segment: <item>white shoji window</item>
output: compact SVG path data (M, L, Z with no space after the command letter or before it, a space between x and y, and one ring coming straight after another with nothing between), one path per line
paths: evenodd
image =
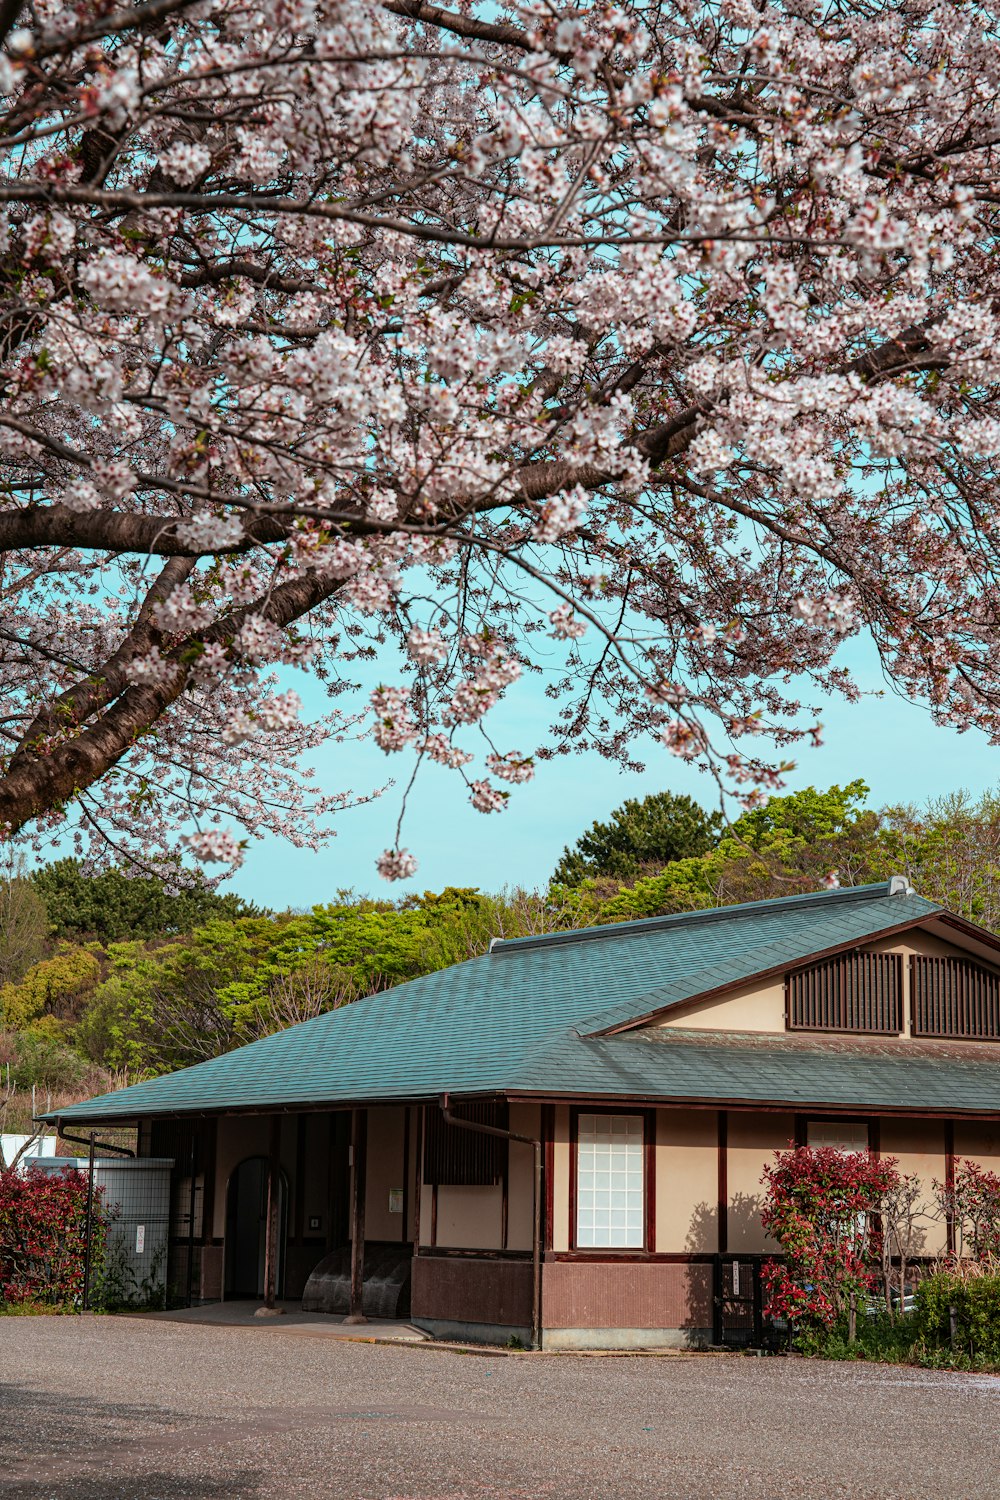
M867 1123L844 1121L831 1121L825 1122L809 1121L807 1139L810 1147L817 1148L832 1147L846 1154L862 1153L869 1151L869 1129Z
M578 1118L577 1246L583 1248L644 1248L644 1178L643 1117L639 1115L580 1114Z

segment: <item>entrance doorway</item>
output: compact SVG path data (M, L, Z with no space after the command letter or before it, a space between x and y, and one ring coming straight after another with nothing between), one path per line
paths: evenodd
M225 1254L225 1295L227 1299L251 1299L264 1296L268 1163L266 1158L258 1156L244 1160L230 1175L227 1191ZM286 1211L287 1193L284 1172L279 1174L279 1231L275 1284L278 1297L282 1296L284 1287L284 1252L286 1236Z

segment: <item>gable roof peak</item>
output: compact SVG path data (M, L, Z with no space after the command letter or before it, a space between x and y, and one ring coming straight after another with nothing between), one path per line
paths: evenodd
M914 896L916 892L903 875L895 875L885 881L859 886L839 887L812 892L603 925L534 935L515 939L493 938L488 951L492 958L501 958L545 946L555 946L644 934L671 928L681 928L758 916L773 912L793 911L816 906L824 908L854 902Z

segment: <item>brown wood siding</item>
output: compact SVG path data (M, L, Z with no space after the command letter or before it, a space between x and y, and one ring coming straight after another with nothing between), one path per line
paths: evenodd
M1000 977L969 960L957 957L913 955L911 961L912 1032L914 1036L979 1040L997 1040L1000 1036Z
M811 967L788 974L786 1004L787 1025L790 1030L821 1030L883 1035L899 1035L903 1024L902 983L902 955L894 953L872 953L853 950Z
M532 1265L530 1260L483 1259L420 1255L412 1261L411 1316L415 1319L441 1320L523 1328L532 1324Z
M543 1323L546 1328L681 1329L709 1329L713 1322L712 1289L713 1268L707 1259L696 1263L656 1262L596 1263L576 1261L546 1262L543 1272Z
M426 1111L424 1158L424 1183L436 1186L490 1186L500 1182L506 1169L508 1143L500 1138L449 1125L444 1120L440 1110L431 1108ZM507 1106L496 1101L478 1101L464 1104L453 1112L465 1119L503 1129L507 1128Z

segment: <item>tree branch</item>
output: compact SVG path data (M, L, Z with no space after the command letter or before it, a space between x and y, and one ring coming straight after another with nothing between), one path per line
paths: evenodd
M342 583L310 573L278 585L266 598L255 600L187 638L168 654L172 669L164 681L155 685L130 685L97 723L62 743L48 747L44 756L26 758L0 778L0 822L8 838L41 812L60 807L101 778L149 731L190 685L189 658L199 644L230 644L247 619L256 615L280 630L310 612L340 589Z

